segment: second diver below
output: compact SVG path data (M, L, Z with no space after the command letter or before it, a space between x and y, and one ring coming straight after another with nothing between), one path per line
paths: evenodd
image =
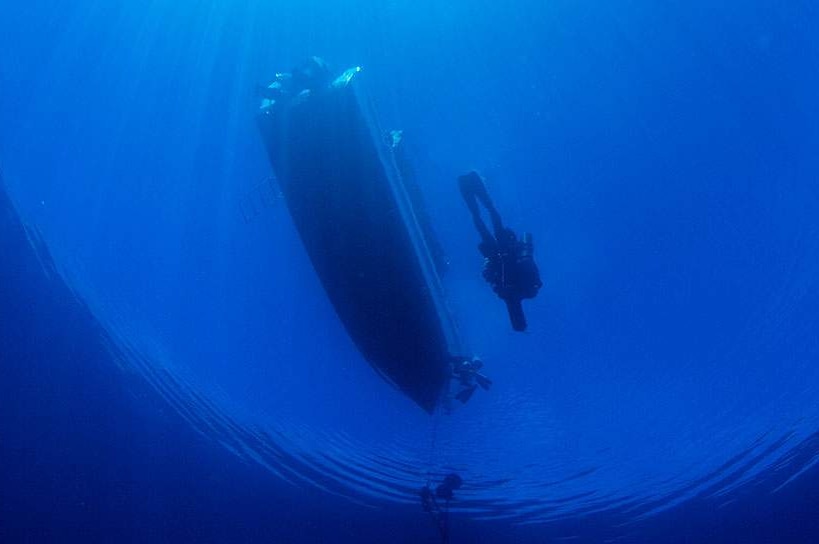
M458 178L460 191L481 238L478 248L484 259L483 277L490 285L495 293L505 302L513 329L517 331L525 331L528 325L521 304L522 300L534 298L542 285L538 269L533 257L533 244L531 234L524 232L519 240L513 230L504 226L500 215L490 198L482 178L477 172L472 171ZM480 215L479 203L487 210L492 226L491 232Z

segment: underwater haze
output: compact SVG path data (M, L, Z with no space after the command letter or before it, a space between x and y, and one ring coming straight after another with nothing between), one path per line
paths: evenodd
M647 1L327 0L0 1L0 542L150 542L441 543L435 522L422 507L418 490L454 471L464 479L448 513L451 543L816 543L819 535L819 7L806 0ZM451 411L429 415L378 376L357 350L329 302L276 185L256 123L259 88L312 54L322 56L336 73L357 65L383 129L402 129L431 218L450 261L443 283L462 337L482 360L494 386ZM526 306L528 332L512 331L503 305L483 281L477 235L458 191L457 175L479 170L510 228L532 232L544 287Z

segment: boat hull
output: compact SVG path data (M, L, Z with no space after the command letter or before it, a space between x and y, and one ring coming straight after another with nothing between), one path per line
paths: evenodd
M454 323L445 303L439 279L425 239L390 150L365 105L358 81L348 73L328 88L260 113L258 123L277 179L298 232L324 288L346 330L366 360L387 379L425 410L433 412L450 380L452 356L462 352Z

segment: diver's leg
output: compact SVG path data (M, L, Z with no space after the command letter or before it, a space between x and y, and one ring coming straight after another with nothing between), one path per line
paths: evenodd
M482 178L475 172L471 172L458 178L460 192L472 216L474 224L480 235L484 245L494 245L495 240L481 217L478 202L480 202L487 210L493 225L497 233L497 221L500 221L500 217L491 202L485 188Z

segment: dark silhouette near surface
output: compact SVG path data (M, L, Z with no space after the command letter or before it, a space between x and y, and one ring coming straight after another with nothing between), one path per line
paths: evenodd
M414 176L407 163L399 132L386 142L361 81L361 69L355 66L333 77L321 60L313 57L288 74L278 73L263 93L257 121L281 194L319 280L345 329L365 359L379 374L428 412L433 412L445 395L452 373L451 354L466 352L445 299L439 276L445 267L445 255L437 243Z
M455 473L449 473L441 483L436 486L434 491L429 481L420 491L420 495L422 506L425 512L429 513L439 532L443 543L445 544L449 542L450 535L449 514L449 504L454 498L454 491L460 489L463 483L462 477Z
M524 232L519 240L514 231L504 226L503 222L486 189L484 181L477 172L472 171L459 177L459 188L481 238L478 248L484 259L483 277L490 285L495 293L505 302L513 329L517 331L525 331L528 325L521 304L522 300L534 298L542 285L538 269L533 257L533 243L531 234ZM479 204L485 208L489 216L492 227L491 231L484 222L480 212Z
M464 358L460 358L453 362L453 378L457 380L462 388L454 397L461 402L466 403L471 397L479 385L483 390L488 390L493 382L479 371L483 368L483 362L476 358L472 359Z

